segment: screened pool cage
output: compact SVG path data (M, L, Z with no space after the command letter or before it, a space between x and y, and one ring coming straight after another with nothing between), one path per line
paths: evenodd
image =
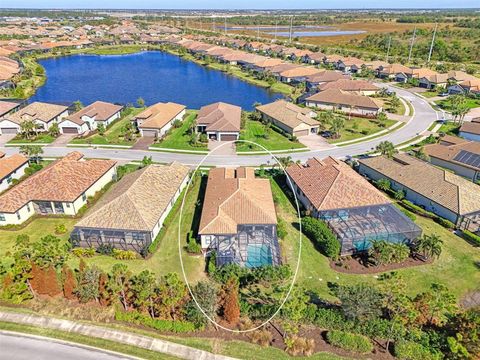
M209 252L216 252L216 265L221 266L232 263L238 264L239 266L251 268L269 265L280 265L281 261L280 252L275 225L239 225L237 235L221 235L215 236L214 240L210 243Z
M124 250L132 250L141 254L145 253L152 241L149 233L145 232L126 230L109 230L90 228L75 228L70 236L70 241L73 247L92 247L96 249L102 246L109 246L113 248Z
M368 250L374 240L384 240L391 243L403 243L408 244L421 235L422 231L419 227L398 209L394 205L388 204L383 205L378 205L321 212L319 218L325 221L331 229L336 235L341 244L341 255L349 255Z

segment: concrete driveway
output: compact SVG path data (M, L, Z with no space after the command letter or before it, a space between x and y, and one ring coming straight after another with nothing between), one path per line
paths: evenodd
M148 150L149 147L154 143L155 139L154 137L140 137L137 141L132 147L132 149L137 150Z
M48 145L49 146L64 146L66 145L77 136L79 136L76 134L60 134L53 142Z
M224 155L229 156L227 155L235 156L236 154L236 147L234 142L224 141L219 141L210 139L208 143L208 148L211 153L212 151L214 155ZM223 146L222 145L226 143L231 143Z
M311 134L306 136L302 136L298 138L299 142L306 146L307 147L311 150L321 150L330 149L336 147L333 145L328 143L326 139L321 136L315 134Z
M4 134L0 135L0 146L4 146L7 142L13 139L16 135L17 134Z

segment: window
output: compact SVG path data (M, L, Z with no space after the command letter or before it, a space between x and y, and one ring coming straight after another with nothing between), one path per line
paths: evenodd
M65 203L66 208L70 208L70 203L66 202L68 203Z
M9 185L12 181L12 176L8 176L7 178L7 182Z
M0 221L6 221L5 214L1 213L0 214Z
M17 210L16 215L18 220L22 219L21 218L20 214Z
M87 198L86 193L83 193L82 196L82 200L85 202Z
M27 207L27 211L30 212L31 211L30 206L30 205L28 202L26 206Z
M206 236L204 237L205 241L205 245L208 246L210 245L211 241L211 236L207 235L209 236Z

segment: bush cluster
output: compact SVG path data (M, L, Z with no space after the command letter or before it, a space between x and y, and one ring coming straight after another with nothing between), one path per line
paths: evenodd
M152 328L156 330L161 331L180 333L191 332L197 330L194 324L190 322L184 321L172 321L168 320L154 319L149 316L140 313L136 311L131 311L127 312L123 311L115 311L115 319L118 321L122 321L144 326Z
M439 356L430 352L430 351L420 344L415 342L409 341L400 341L395 344L394 351L396 357L401 360L435 360L439 359Z
M138 254L135 251L129 250L113 249L113 256L115 259L122 260L133 260L138 258Z
M351 351L362 353L369 353L373 351L373 346L369 339L365 336L337 330L328 331L326 337L328 342L333 345L340 348Z
M399 203L407 209L417 214L431 219L438 223L440 225L448 229L453 229L455 228L455 224L450 221L439 216L422 208L422 207L418 206L407 200L404 199Z
M478 247L480 247L480 236L477 235L467 230L463 230L463 235L465 239L473 244Z
M85 258L94 256L95 252L95 249L93 248L84 248L79 247L72 249L72 252L76 257L83 258L81 257Z
M302 230L305 235L310 238L324 255L330 258L335 259L339 256L341 246L335 235L328 227L325 222L319 220L312 217L304 217L302 220Z

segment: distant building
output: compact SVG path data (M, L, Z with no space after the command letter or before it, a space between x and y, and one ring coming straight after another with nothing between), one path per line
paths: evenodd
M186 107L183 105L170 102L165 103L158 103L149 107L134 117L133 122L143 137L162 138L172 126L174 121L178 120L182 120L186 112Z
M307 107L314 107L326 110L335 110L353 114L375 117L382 110L382 106L373 99L369 97L352 93L337 89L329 89L317 93L305 99Z
M196 128L197 132L206 133L209 139L212 139L220 141L229 141L238 140L240 131L241 121L241 107L221 102L217 102L200 108L196 121Z

